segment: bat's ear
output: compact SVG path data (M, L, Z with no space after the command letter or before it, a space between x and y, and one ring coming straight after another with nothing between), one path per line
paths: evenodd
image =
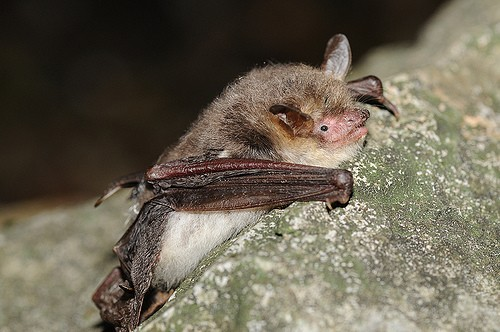
M277 116L280 126L286 130L290 134L294 136L305 136L309 135L312 130L313 126L313 120L308 114L301 112L298 108L288 105L279 104L275 104L268 109L273 114Z
M336 79L340 80L344 80L350 68L351 62L351 53L350 46L348 40L346 36L342 34L337 34L332 37L328 42L326 48L323 62L320 68L328 75L332 75Z

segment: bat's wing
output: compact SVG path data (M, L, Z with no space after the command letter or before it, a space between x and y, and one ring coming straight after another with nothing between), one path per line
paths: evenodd
M109 184L109 185L103 193L97 200L94 206L97 207L105 200L122 188L128 188L133 187L139 184L143 180L144 174L143 172L136 172L138 173L133 173L122 177L116 180Z
M318 167L265 160L221 158L207 161L187 163L174 162L156 165L146 172L146 180L152 185L157 196L170 196L171 206L176 210L203 211L232 210L259 207L268 207L272 208L287 205L295 201L325 201L330 204L335 202L346 203L349 199L352 192L353 179L351 173L347 170Z
M150 291L151 280L159 257L161 240L170 211L206 211L229 210L263 207L273 208L287 205L295 201L325 200L329 205L335 202L346 203L352 192L353 178L349 171L262 160L232 159L215 159L211 160L191 158L154 166L146 172L146 179L153 188L155 197L144 204L136 219L114 248L121 264L119 271L114 270L97 290L93 297L94 301L101 311L101 316L106 320L125 329L134 329L139 323L140 318L144 299Z
M113 249L120 261L121 265L113 269L91 298L100 310L102 319L118 327L117 331L132 331L139 323L143 302L150 286L153 272L159 256L162 237L169 213L173 210L167 205L163 205L164 198L150 200L144 204L136 219L117 243Z
M399 117L399 111L397 107L386 98L383 94L383 88L381 80L375 76L371 75L358 79L347 82L347 86L353 95L356 100L363 103L374 105L378 107L383 108L387 110L391 113L397 118Z

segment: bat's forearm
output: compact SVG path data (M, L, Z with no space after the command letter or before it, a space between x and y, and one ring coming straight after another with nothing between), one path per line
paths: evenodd
M146 173L146 179L151 182L156 193L165 197L175 197L168 202L176 211L213 211L245 209L259 207L265 207L269 208L285 206L295 201L307 201L318 200L330 203L336 202L347 203L352 193L353 177L348 170L334 169L266 160L234 159L221 158L207 161L183 163L175 162L156 165Z

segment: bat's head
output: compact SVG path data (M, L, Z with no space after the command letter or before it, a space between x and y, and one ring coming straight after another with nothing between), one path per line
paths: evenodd
M306 164L333 168L352 157L362 147L367 131L365 123L369 116L368 112L360 107L346 83L345 78L350 68L351 58L350 47L346 37L342 35L336 35L328 42L323 62L320 68L299 64L271 65L253 70L233 83L204 111L188 133L181 140L181 144L168 156L171 160L190 154L202 154L210 149L224 149L220 156L240 158L255 158Z
M369 112L354 101L344 80L350 68L351 56L349 44L346 37L342 35L336 35L328 42L323 63L320 69L303 66L286 66L272 69L274 79L265 81L280 80L280 83L272 82L279 89L273 89L269 86L270 91L277 92L276 102L268 108L273 124L277 127L275 144L279 146L279 150L286 161L329 167L337 167L340 163L353 157L361 148L368 131L364 124L369 117Z

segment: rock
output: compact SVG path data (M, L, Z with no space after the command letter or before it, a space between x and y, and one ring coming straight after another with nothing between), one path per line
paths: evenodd
M388 97L401 108L401 118L397 122L387 112L371 109L370 134L364 153L346 167L355 175L355 194L348 205L328 212L322 203L293 204L287 209L273 211L256 225L214 251L176 292L174 299L141 327L143 331L181 330L186 331L222 331L231 330L269 331L462 330L499 331L500 276L499 133L500 115L500 8L496 0L462 1L451 2L430 24L419 44L409 49L377 52L360 74L397 74L384 82ZM99 316L89 298L102 279L116 263L110 249L123 232L127 204L123 195L112 199L96 211L89 202L80 206L50 210L0 228L0 332L35 330L62 331L101 331Z
M372 72L383 79L404 72L410 72L417 68L432 67L451 56L459 50L460 45L465 46L460 40L467 35L480 35L486 26L494 27L499 21L499 6L497 0L482 0L473 2L465 0L455 0L447 3L435 14L433 18L422 30L417 44L411 47L403 45L389 45L371 51L363 63L355 65L354 76L366 75L367 72Z
M117 263L111 248L125 230L125 222L128 205L123 194L115 199L110 200L103 209L95 210L91 201L77 206L54 208L21 220L7 220L0 216L0 315L0 331L101 331L99 314L90 299L91 295L103 278Z

